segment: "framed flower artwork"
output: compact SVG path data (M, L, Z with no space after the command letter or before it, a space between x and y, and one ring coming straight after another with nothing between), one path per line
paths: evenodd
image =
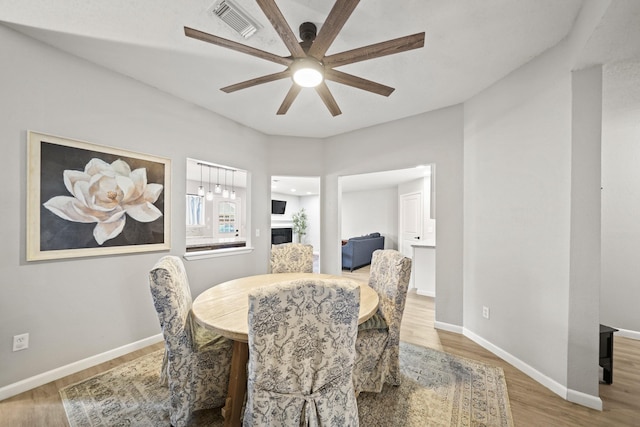
M171 163L170 159L29 131L28 136L27 261L166 250L170 249L170 183Z

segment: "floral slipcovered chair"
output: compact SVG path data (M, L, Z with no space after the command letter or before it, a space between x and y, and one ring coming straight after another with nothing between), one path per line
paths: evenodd
M162 380L168 382L170 393L170 421L173 427L182 427L188 425L191 414L196 410L223 406L227 393L232 347L232 342L197 325L192 319L191 309L192 301L187 275L181 259L174 256L165 256L158 261L149 274L150 288L165 341L165 357L161 374Z
M357 404L353 386L352 376L359 311L360 289L357 283L347 279L322 280L318 279L301 279L277 284L259 289L249 295L248 336L249 352L247 398L243 422L244 426L268 426L272 427L289 426L337 426L341 427L358 426Z
M297 272L304 273L313 273L313 245L294 243L285 243L287 244L273 245L271 251L271 273L293 273Z
M396 250L376 250L373 254L370 275L369 284L379 295L379 307L377 313L367 321L360 325L356 345L356 355L354 373L354 385L356 392L380 392L385 382L396 386L400 385L399 351L400 329L406 298L411 271L411 259L404 256Z

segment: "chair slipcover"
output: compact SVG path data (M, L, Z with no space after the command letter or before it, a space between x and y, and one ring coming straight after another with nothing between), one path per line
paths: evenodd
M404 256L396 250L378 250L373 253L370 275L369 284L379 295L379 306L377 314L359 329L356 344L356 353L354 373L354 387L357 392L380 392L385 382L396 386L400 384L399 350L401 322L405 304L411 270L411 259Z
M313 245L294 243L285 243L287 244L276 245L272 246L271 253L271 273L313 273Z
M199 326L193 321L191 311L192 299L185 269L180 258L173 256L165 256L158 261L149 274L150 288L165 341L165 363L162 376L166 376L170 392L170 422L175 427L186 426L193 411L201 409L219 407L223 405L227 394L230 364L232 352L232 341L211 332Z
M303 279L280 283L257 290L249 295L248 336L249 353L247 398L243 426L358 426L357 404L353 386L352 376L359 311L360 289L357 283L347 279L322 280L318 279Z

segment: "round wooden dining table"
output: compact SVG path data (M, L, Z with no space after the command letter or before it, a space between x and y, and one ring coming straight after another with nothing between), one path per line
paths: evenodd
M257 288L287 281L310 278L315 279L328 279L353 280L337 275L306 273L281 273L277 274L266 274L244 277L232 280L213 286L199 295L193 302L192 309L194 320L200 325L227 338L234 340L229 382L229 388L227 398L222 413L225 420L224 426L240 426L242 406L245 398L247 377L246 366L248 359L248 296L251 291ZM377 293L364 282L354 281L360 285L360 299L359 324L369 319L376 312L379 302Z

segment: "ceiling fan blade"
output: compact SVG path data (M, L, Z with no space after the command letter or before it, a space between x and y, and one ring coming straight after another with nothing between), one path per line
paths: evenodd
M325 57L323 61L326 67L336 67L361 61L399 53L406 51L423 47L425 38L425 32L416 34L358 48Z
M370 92L388 97L395 89L391 87L387 86L365 79L333 69L327 69L325 72L325 79L364 90Z
M242 82L232 85L221 88L222 92L229 93L261 84L271 82L292 76L289 70L284 71L267 75Z
M283 65L288 67L293 61L292 59L280 56L249 46L229 40L207 33L187 27L184 27L184 35L205 42L213 44L250 55Z
M300 86L296 84L292 84L290 89L282 103L276 114L278 115L282 115L286 114L293 102L297 97L301 90Z
M331 10L309 50L308 54L316 59L321 60L336 37L358 4L360 0L336 0L336 2Z
M324 81L321 84L315 87L316 91L330 112L334 117L342 113L335 100L328 87Z
M301 58L306 56L295 35L279 9L273 0L256 0L256 1L265 14L293 57L296 58Z

